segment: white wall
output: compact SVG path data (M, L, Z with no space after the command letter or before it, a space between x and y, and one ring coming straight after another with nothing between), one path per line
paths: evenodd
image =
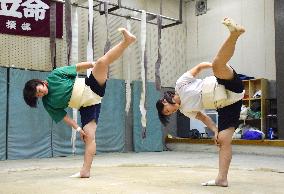
M185 6L187 30L187 66L190 68L202 61L212 61L219 48L226 37L228 33L224 26L220 23L224 16L232 17L237 22L245 26L246 32L239 40L237 44L235 54L229 63L240 73L259 78L266 78L272 80L276 80L275 53L275 40L274 17L274 0L208 0L207 2L208 10L206 14L199 16L195 16L195 1L188 1ZM202 76L205 76L211 72L208 72Z

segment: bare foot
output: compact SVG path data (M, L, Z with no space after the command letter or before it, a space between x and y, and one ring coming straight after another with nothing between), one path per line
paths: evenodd
M224 187L228 187L228 181L227 180L225 181L215 180L216 184L219 186Z
M228 187L228 183L226 182L221 182L223 183L219 182L218 182L214 180L210 180L210 181L203 183L200 184L203 186L211 186L224 187Z
M227 27L231 33L238 33L236 34L240 35L245 32L245 28L242 26L237 24L230 18L224 18L223 22L222 20L222 25L223 23L226 27L227 25Z
M136 37L127 30L128 29L122 28L118 28L118 31L122 32L122 33L124 37L124 41L125 41L129 44L130 44L136 41Z
M72 178L90 178L90 173L84 174L83 174L80 172L74 174L68 177Z
M90 178L90 172L86 172L82 170L80 172L80 178Z

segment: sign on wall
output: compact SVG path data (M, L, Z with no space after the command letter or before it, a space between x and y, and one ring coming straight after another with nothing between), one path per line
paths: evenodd
M0 33L10 34L15 35L31 36L40 37L50 37L50 0L0 0ZM63 3L56 3L56 38L62 38L63 34Z

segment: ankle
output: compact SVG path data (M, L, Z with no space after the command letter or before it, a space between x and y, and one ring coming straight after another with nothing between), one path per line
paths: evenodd
M216 179L214 179L218 182L227 182L227 177L225 177L218 175Z
M217 177L215 180L215 183L218 185L224 186L228 186L228 180L225 178L221 178Z
M82 178L89 178L90 176L90 170L86 170L82 168L80 172L81 179Z

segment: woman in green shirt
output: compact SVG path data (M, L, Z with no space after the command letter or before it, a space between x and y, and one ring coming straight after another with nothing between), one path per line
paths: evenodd
M38 98L42 98L43 104L45 108L53 120L56 122L63 120L68 125L80 132L81 139L86 143L85 149L84 162L81 171L72 177L89 178L91 166L96 149L95 135L100 108L101 99L104 95L106 84L109 65L119 58L123 53L126 48L136 40L136 37L124 28L119 29L123 36L123 40L111 49L103 56L95 62L84 62L71 66L61 67L52 71L46 80L32 79L27 82L23 91L24 101L31 107L36 107ZM82 124L82 128L71 118L70 118L65 110L66 107L76 108L80 111ZM76 78L77 72L84 71L90 68L93 68L91 75L87 78Z

